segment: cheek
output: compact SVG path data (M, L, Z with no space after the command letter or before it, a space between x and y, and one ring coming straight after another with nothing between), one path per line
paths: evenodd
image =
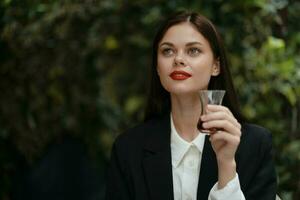
M172 68L168 66L170 66L170 61L166 59L158 59L157 64L157 70L159 74L165 74L170 72L168 71Z
M197 88L200 87L200 89L205 89L208 85L211 78L212 72L212 62L208 62L208 60L201 60L190 64L193 66L193 70L195 78L194 80L194 84Z
M194 69L197 73L198 75L201 74L203 75L201 76L210 76L212 74L213 68L213 59L209 57L205 56L207 57L203 57L200 59L195 60L191 62L190 62Z
M157 70L160 81L164 89L166 89L168 92L169 90L170 85L169 80L170 82L169 77L170 69L168 68L166 63L165 62L165 61L158 60L157 65Z
M164 84L168 81L169 76L170 72L169 73L168 69L165 68L160 65L158 65L157 70L158 75L161 83Z

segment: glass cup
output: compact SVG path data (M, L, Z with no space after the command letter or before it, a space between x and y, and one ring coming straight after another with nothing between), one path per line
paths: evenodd
M199 95L200 104L201 108L201 116L205 114L206 114L206 107L208 104L217 105L221 105L222 103L223 98L225 94L225 90L200 90L198 95ZM204 129L202 125L203 123L199 117L199 120L197 126L198 130L203 133L210 134L216 132L217 130L216 128L206 129Z

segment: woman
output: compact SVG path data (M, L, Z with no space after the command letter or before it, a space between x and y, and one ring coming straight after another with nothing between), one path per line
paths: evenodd
M203 16L196 13L180 12L168 18L158 31L153 44L153 57L152 76L149 99L146 112L145 122L127 131L116 139L112 151L111 163L108 176L106 199L111 200L139 200L196 199L265 200L275 200L276 188L276 177L271 154L271 137L269 132L261 127L245 123L239 111L238 104L220 37L213 24ZM218 89L226 90L223 106L219 105L208 105L206 109L207 114L200 116L201 110L196 108L199 103L195 95L199 90ZM215 128L219 130L207 136L198 131L197 126L200 117L203 123L205 129Z

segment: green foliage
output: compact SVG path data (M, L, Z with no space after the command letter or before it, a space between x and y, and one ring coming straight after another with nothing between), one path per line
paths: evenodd
M299 23L300 3L295 0L232 0L228 1L216 0L189 1L135 0L128 1L114 0L81 0L47 1L5 0L0 3L1 24L0 35L0 89L1 93L0 104L0 171L4 172L0 182L0 196L5 197L10 189L11 178L17 168L19 156L23 157L32 164L43 155L47 145L66 134L70 134L83 139L95 156L101 153L108 154L112 142L116 134L142 120L146 96L151 55L151 42L159 20L177 9L190 9L201 12L215 22L223 36L231 64L231 69L244 114L252 121L270 129L273 135L279 183L279 192L283 199L299 199L300 193L300 153L300 132L299 128L300 114L300 28Z

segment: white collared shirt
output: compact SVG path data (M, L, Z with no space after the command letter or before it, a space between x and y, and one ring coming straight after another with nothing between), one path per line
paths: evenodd
M176 130L174 125L172 115L171 116L171 143L172 165L173 182L174 200L197 200L198 178L199 178L202 155L205 139L205 134L199 133L197 137L191 142L187 142L182 138L180 136ZM240 185L237 173L235 178L230 181L224 188L220 189L217 188L217 183L214 185L209 194L208 200L246 200L240 188Z

